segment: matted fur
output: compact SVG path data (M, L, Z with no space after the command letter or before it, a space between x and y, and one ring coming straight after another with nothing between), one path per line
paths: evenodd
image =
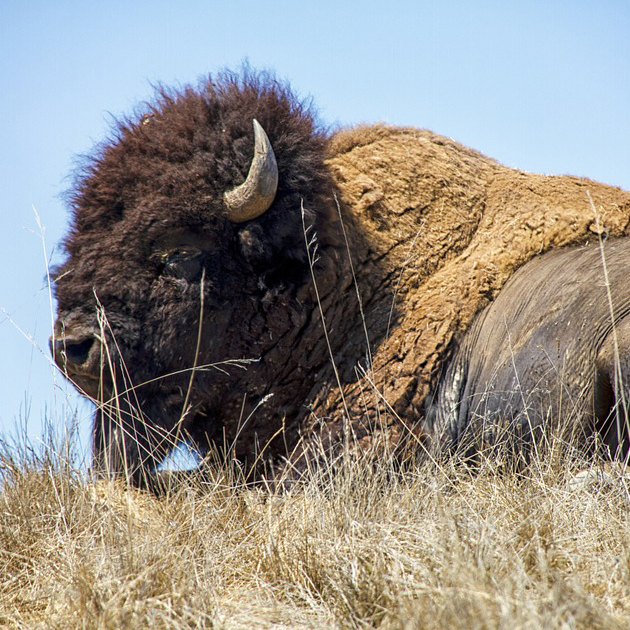
M358 246L352 249L359 279L373 274L374 260L385 269L388 282L375 306L382 318L390 307L395 311L395 321L373 356L369 377L347 387L342 402L334 388L323 394L315 409L318 418L337 418L337 423L324 422L335 438L343 433L341 418L349 408L355 438L363 444L371 444L375 432L394 441L410 434L424 436L424 404L454 341L460 340L476 315L496 296L507 280L523 264L549 249L580 243L597 242L600 234L610 237L628 235L630 217L630 194L619 189L577 177L536 175L510 169L447 138L423 130L378 126L343 131L332 138L327 163L341 192L344 203L370 244L364 259ZM367 304L375 303L369 295L363 295Z

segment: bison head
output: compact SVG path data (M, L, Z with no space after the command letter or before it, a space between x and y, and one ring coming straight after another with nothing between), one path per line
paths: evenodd
M239 458L252 461L283 425L290 426L304 402L306 384L301 374L326 361L324 350L300 333L316 318L304 229L318 236L317 272L323 293L336 283L335 245L330 234L332 185L323 161L327 137L317 127L310 110L272 77L247 73L242 78L229 73L176 93L161 89L155 102L138 115L119 123L113 137L86 161L69 196L74 218L64 244L67 260L54 272L58 316L51 345L55 361L80 391L98 403L94 423L94 467L141 482L141 476L155 468L176 441L185 436L202 448L230 444Z

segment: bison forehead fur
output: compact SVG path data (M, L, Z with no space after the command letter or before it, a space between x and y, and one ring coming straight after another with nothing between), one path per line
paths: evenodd
M243 76L227 73L176 93L161 88L154 103L137 116L121 122L110 139L85 164L69 197L74 217L65 243L66 259L55 274L58 318L52 346L56 361L78 387L97 402L93 450L97 469L128 473L135 482L155 468L177 439L185 437L201 450L226 447L248 466L261 461L304 461L314 435L333 446L350 433L359 446L386 435L393 444L411 433L424 434L425 399L456 343L513 272L546 249L591 241L597 231L624 237L630 217L630 193L578 178L536 176L509 169L446 138L422 130L373 126L330 134L318 125L310 109L270 75L245 72ZM225 194L247 180L254 151L253 119L266 131L277 163L277 190L260 215L234 219ZM596 223L592 201L601 215Z

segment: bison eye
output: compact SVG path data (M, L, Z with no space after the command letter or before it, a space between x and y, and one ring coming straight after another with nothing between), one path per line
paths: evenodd
M180 249L170 252L163 257L164 273L172 277L181 278L192 281L198 278L200 274L202 265L202 252L197 249Z

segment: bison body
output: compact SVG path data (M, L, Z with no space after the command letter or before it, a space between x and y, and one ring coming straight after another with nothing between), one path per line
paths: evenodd
M518 270L501 291L494 302L481 312L458 345L448 365L428 415L437 425L433 428L450 448L471 456L486 448L507 447L506 452L526 454L539 438L554 434L570 441L576 438L594 450L598 443L612 456L625 456L628 451L630 386L630 291L628 287L628 265L630 261L630 238L610 242L550 252L528 263Z
M453 347L517 269L546 250L596 240L600 231L612 237L626 236L630 219L630 193L582 179L531 175L510 169L449 139L425 131L376 126L329 134L319 126L309 108L269 75L245 72L243 76L227 73L180 92L161 91L153 104L118 125L113 137L86 159L69 196L73 217L65 242L66 260L55 272L58 316L51 344L56 362L78 388L96 402L93 445L95 468L108 474L124 474L137 483L156 468L174 444L185 438L202 452L215 449L253 469L265 464L301 467L315 451L351 441L361 449L380 442L393 445L426 437L425 404ZM598 325L606 321L602 309L583 312ZM535 319L521 324L536 329Z

